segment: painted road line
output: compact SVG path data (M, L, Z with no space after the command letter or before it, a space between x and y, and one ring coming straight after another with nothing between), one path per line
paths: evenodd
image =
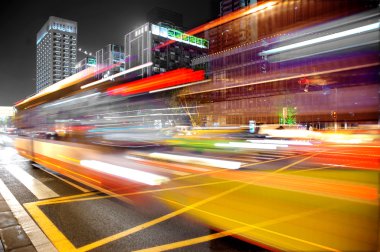
M56 252L56 249L45 235L28 214L20 204L14 196L0 178L0 192L3 197L9 206L14 215L25 232L28 236L38 252Z
M236 182L244 183L244 181L238 180L229 180L227 181L222 181L206 183L193 185L173 187L160 189L141 191L130 193L119 194L107 195L103 195L91 197L91 193L95 194L97 193L91 192L86 194L63 197L44 200L32 203L39 206L56 204L60 204L85 201L98 200L110 198L121 198L136 195L149 194L153 194L159 192L169 191L180 190L199 187L214 185L225 184ZM32 204L31 202L27 204Z
M295 158L297 157L309 155L311 153L305 153L305 154L290 156L288 156L276 159L272 159L267 161L264 161L257 163L246 164L241 167L257 166L256 165L264 164L272 162L276 162L281 160Z
M197 211L223 219L234 222L239 225L241 225L241 227L212 234L171 243L149 248L133 251L136 252L150 252L171 250L205 242L216 239L224 237L233 235L240 234L253 230L258 230L270 233L270 234L275 235L281 236L285 238L307 244L324 250L331 251L339 251L339 250L316 243L302 239L292 236L287 235L283 233L276 232L272 230L264 228L264 227L283 222L296 219L302 217L309 216L313 214L317 214L327 210L332 209L331 205L330 207L314 209L303 212L281 217L274 219L253 224L246 223L233 219L210 212L195 208L194 211ZM156 197L162 200L184 207L187 207L180 203L170 200L159 197Z
M39 199L44 199L56 197L60 196L37 179L32 176L29 174L24 170L14 165L8 165L6 166L5 166L8 171L26 187Z
M242 184L222 192L199 201L190 205L184 207L152 220L142 224L136 226L129 229L99 240L79 248L78 247L78 251L88 251L104 245L106 244L125 237L150 227L187 212L221 197L239 190L251 184L249 183L244 183ZM262 179L268 178L272 174L278 173L306 160L321 153L316 153L306 157L302 159L280 168L266 175L250 180L252 182Z
M31 164L34 166L53 176L62 181L72 186L85 193L89 192L91 191L87 189L82 187L59 176L53 173L46 169L42 166L36 163L33 163L35 164Z
M64 252L68 251L72 252L76 251L76 248L66 237L42 211L35 202L30 202L32 203L25 203L24 206L28 211L31 216L33 216L34 219L38 224L46 235L48 236L50 240L58 250ZM54 250L45 250L49 252Z

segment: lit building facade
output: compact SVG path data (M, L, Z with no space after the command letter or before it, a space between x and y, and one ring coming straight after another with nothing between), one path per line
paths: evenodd
M148 76L180 68L191 68L191 59L204 55L206 55L209 46L207 40L198 37L192 36L180 31L177 27L162 23L153 24L148 22L142 26L132 31L125 35L124 40L125 55L126 69L128 69L145 63L152 62L153 66L141 69L139 75L144 76ZM168 42L172 39L172 43Z
M51 16L37 34L36 81L36 91L39 92L43 89L75 73L75 69L77 53L77 22L61 18Z
M252 4L253 4L257 3L257 0L223 0L221 1L220 2L220 7L219 16L223 16L232 12L248 6Z
M86 56L86 57L78 62L75 67L75 72L77 73L86 69L90 67L96 66L96 58L92 56Z
M96 65L97 71L103 72L97 77L100 78L112 75L120 72L125 70L125 65L124 58L125 60L123 46L112 44L108 44L108 45L101 49L96 52ZM102 70L103 70L106 69L106 71L101 71Z
M211 81L207 83L184 88L180 96L188 105L201 105L200 110L203 125L247 125L249 121L253 120L259 123L280 124L311 124L318 129L333 127L349 127L357 123L377 123L379 119L378 113L380 84L378 78L378 46L379 30L366 25L376 23L377 6L369 0L365 4L343 1L328 1L321 4L317 1L300 2L296 1L287 1L274 6L270 9L244 16L221 26L229 25L235 22L240 24L242 19L254 23L257 28L256 40L243 43L238 40L232 45L203 57L197 58L192 61L193 68L204 68ZM328 40L328 35L352 29L360 30L365 28L369 30L357 34L352 33L349 38L339 37ZM322 44L312 40L320 37L327 40ZM303 47L298 42L312 43ZM218 49L220 45L214 48L210 41L210 48ZM362 45L359 41L367 43Z

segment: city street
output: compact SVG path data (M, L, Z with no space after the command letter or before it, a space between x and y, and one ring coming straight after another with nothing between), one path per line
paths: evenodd
M359 160L352 155L358 147L328 147L324 149L309 146L301 151L299 146L275 151L253 151L233 154L205 153L209 157L242 162L244 167L237 170L232 170L176 163L168 163L142 158L147 151L119 150L119 156L135 157L134 162L149 164L149 168L169 177L170 181L160 186L143 186L130 183L120 190L122 194L108 195L41 167L37 169L26 159L18 155L11 142L1 147L0 179L59 251L159 251L163 250L184 251L266 251L260 240L267 242L268 237L276 237L274 245L291 242L295 246L306 246L310 249L335 250L367 246L368 250L376 247L376 236L378 204L377 194L379 185L378 171L360 168L361 162L378 164L379 152L370 151ZM325 153L333 148L343 154L351 152L349 160L352 166L338 165ZM344 235L335 233L344 226L349 226ZM314 225L313 232L303 228ZM377 146L363 147L377 150Z
M100 192L74 182L67 178L63 178L56 174L33 168L28 160L18 155L14 148L1 146L0 178L16 198L19 203L23 205L38 224L41 218L52 222L56 228L42 227L46 234L54 240L64 238L60 242L64 246L61 251L72 251L73 246L78 248L90 244L95 248L90 251L133 251L147 248L161 244L166 244L207 235L213 232L211 229L194 220L181 216L176 216L165 222L158 222L150 228L143 228L145 223L170 213L171 210L151 199L145 202L140 202L148 199L132 197L133 201L126 198L122 200L116 195L112 198ZM252 245L230 238L224 238L217 241L212 240L189 247L191 251L218 251L222 250L229 251L265 251ZM111 239L103 242L105 238L128 230L132 231L120 239ZM47 192L55 193L57 197L40 197L40 195ZM36 189L39 184L45 185L47 189ZM14 173L16 169L26 174ZM189 248L185 248L177 251L189 251ZM134 230L136 226L142 227ZM38 207L41 211L35 211Z
M50 0L46 1L5 1L0 10L3 49L0 64L0 252L137 252L179 251L188 252L265 252L273 251L300 252L365 252L380 251L380 95L379 69L380 13L379 0L267 0L109 1Z

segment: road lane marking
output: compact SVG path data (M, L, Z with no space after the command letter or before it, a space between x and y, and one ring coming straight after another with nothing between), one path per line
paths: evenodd
M60 180L81 191L85 193L88 192L90 192L91 191L87 189L82 187L59 176L53 173L36 163L32 165L38 168Z
M275 159L264 161L257 162L253 163L248 163L241 166L241 168L247 167L248 166L250 167L263 164L274 162L286 159L295 158L295 157L304 156L309 154L311 153L305 153L303 154L299 154L291 156L283 157L284 158ZM213 170L202 173L196 174L191 174L191 175L174 178L172 178L172 181L184 180L185 179L201 176L212 174L216 173L225 172L225 170L217 169L218 170Z
M38 224L46 235L54 245L59 251L68 251L73 252L77 250L75 246L66 237L42 211L39 207L41 205L48 205L40 203L48 203L53 204L58 202L62 200L72 199L91 196L99 192L88 192L90 193L85 193L77 195L74 195L45 200L36 202L25 203L24 206L25 208ZM58 251L53 249L49 249L42 252Z
M187 189L192 188L212 185L225 184L236 182L239 182L244 183L244 181L240 180L222 180L224 181L220 181L200 184L184 186L173 187L160 189L149 190L129 193L119 194L115 194L100 196L91 197L85 198L87 196L91 196L91 193L78 195L78 197L72 196L55 198L36 202L36 204L40 206L43 205L57 204L77 202L83 201L98 200L110 198L120 198L128 196L139 195L166 191L177 190ZM98 193L94 193L92 194L96 194ZM82 197L80 196L83 195Z
M36 224L33 220L24 209L14 196L1 179L0 180L0 192L3 197L9 206L12 212L27 235L38 252L57 252L56 248L54 247L46 236Z
M152 190L141 192L117 195L79 199L75 196L69 196L66 200L58 199L52 199L34 203L29 203L25 204L26 208L31 211L31 215L34 216L41 227L57 247L62 248L62 251L87 251L98 247L145 229L179 215L206 203L212 200L223 196L244 187L249 184L243 184L229 190L203 200L191 205L142 224L114 235L109 236L79 248L75 248L71 243L48 218L38 207L40 205L57 204L82 200L86 200L125 196L143 193L153 193L158 191L179 189L182 187L178 187L166 189ZM316 153L277 170L281 171L314 156L320 153ZM220 181L212 183L207 184L230 183L235 181ZM196 187L201 185L192 185L184 187ZM244 181L236 181L240 183Z
M76 251L76 248L66 237L42 211L35 202L31 202L33 203L25 203L24 206L28 211L30 215L31 215L41 228L45 234L49 237L50 240L56 248L60 251L64 252L68 251L72 252Z
M197 202L162 216L152 220L129 229L99 240L79 248L78 247L78 251L86 251L97 248L106 244L122 238L145 229L172 218L196 208L209 202L231 193L241 189L251 184L244 184L246 183L242 184L217 194L209 197ZM297 164L302 162L321 153L315 153L307 157L280 168L270 173L260 177L253 179L254 180L258 180L263 179L268 177L272 174L277 173Z
M246 164L241 166L243 169L243 167L254 166L267 163L279 161L281 160L293 158L303 156L309 155L311 153L303 153L305 154L300 154L289 156L284 157L270 160L266 161L264 161L257 163Z
M60 196L37 179L32 176L29 174L24 170L20 168L15 165L6 165L5 168L18 180L32 193L39 199L44 199L56 197Z
M171 243L144 249L133 251L136 252L150 252L171 250L209 241L212 240L232 235L236 235L255 229L273 234L304 243L320 248L330 251L339 251L339 250L332 248L319 244L292 236L291 236L264 228L264 227L276 224L287 221L293 220L301 217L305 217L314 214L319 213L326 210L332 209L334 207L329 207L323 208L309 210L304 212L281 217L274 219L257 223L253 225L213 213L203 210L195 208L194 211L198 211L207 214L223 219L234 222L243 226L241 227L227 230L213 234L203 236ZM165 198L157 197L162 200L185 207L186 206L182 204Z
M89 177L77 172L75 172L69 169L67 169L63 167L50 162L40 158L35 157L34 159L37 160L41 160L39 161L53 166L68 172L84 178L88 180L90 180L98 184L101 184L101 182L90 177Z

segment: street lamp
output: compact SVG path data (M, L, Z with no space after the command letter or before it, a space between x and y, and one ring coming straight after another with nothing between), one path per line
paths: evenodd
M86 55L87 57L87 55L92 56L92 52L86 51L88 50L83 50L82 48L78 48L78 52L80 52Z

